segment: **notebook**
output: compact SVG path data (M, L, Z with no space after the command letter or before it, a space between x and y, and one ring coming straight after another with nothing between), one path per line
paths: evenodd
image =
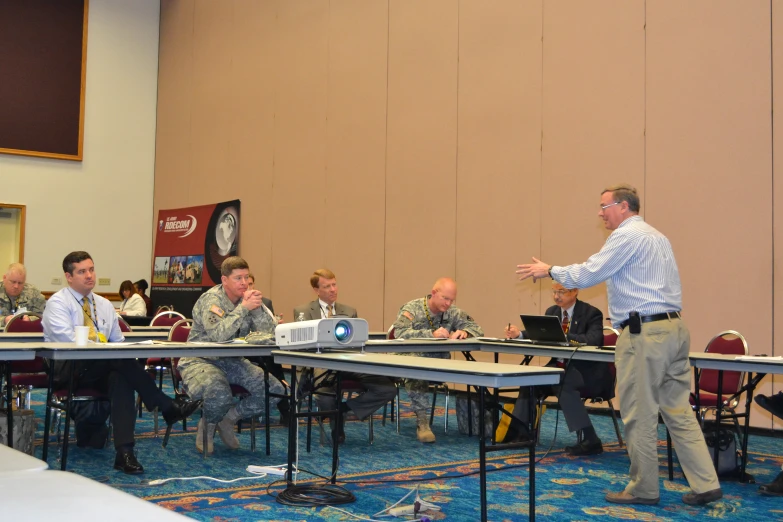
M562 328L560 320L557 316L541 315L520 315L523 325L525 329L527 338L536 343L571 347L578 344L569 342Z

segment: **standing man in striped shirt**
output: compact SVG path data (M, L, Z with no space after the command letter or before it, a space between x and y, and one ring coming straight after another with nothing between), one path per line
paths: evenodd
M602 249L583 263L566 266L552 266L533 257L533 263L517 265L520 281L532 277L534 281L549 277L568 288L588 288L606 280L610 315L614 327L623 329L616 345L616 361L618 384L630 458L630 481L623 492L606 494L606 501L622 504L657 504L659 500L657 441L657 421L659 411L671 434L675 449L692 491L681 498L686 504L701 505L721 499L722 493L703 435L689 404L690 378L689 350L690 334L681 317L681 283L670 240L639 217L640 202L636 189L628 185L617 185L602 191L599 215L611 233Z

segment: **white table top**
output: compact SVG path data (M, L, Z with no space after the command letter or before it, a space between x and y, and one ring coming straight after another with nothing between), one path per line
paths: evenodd
M412 352L421 353L441 353L457 351L470 351L479 350L481 345L475 337L462 340L439 340L417 339L375 340L369 340L364 347L364 351L368 353L408 353Z
M184 521L188 518L119 490L73 473L60 471L47 470L36 473L22 472L0 474L0 491L8 501L2 503L3 520L53 520L78 522L109 519L113 522L164 521Z
M48 468L47 463L17 450L4 445L0 444L0 477L5 473L21 472L40 471Z
M43 333L39 332L11 333L4 332L0 334L0 343L15 342L43 342L44 338ZM122 333L128 342L132 342L146 340L166 340L168 337L168 330L164 331L151 331L136 331Z
M357 353L319 353L277 350L272 352L276 363L293 365L386 376L450 382L471 385L493 387L548 385L559 383L563 369L556 368L523 366L517 365L454 360L387 354Z
M554 346L547 346L509 341L497 340L499 341L480 341L480 348L482 352L552 357L567 359L595 361L613 363L616 351L585 346L579 347L575 352L574 348Z
M689 358L691 365L698 368L716 370L727 370L768 374L783 374L783 360L772 358L768 360L760 360L757 358L751 361L747 360L737 360L735 355L713 354L707 353L691 352Z
M35 358L37 349L41 344L27 343L0 343L0 361L32 360Z
M166 343L155 344L100 343L89 343L83 347L72 343L42 343L38 345L38 356L55 360L114 359L122 359L160 357L232 357L270 355L275 346L261 346L244 343L223 344L219 343ZM0 350L6 344L0 343Z

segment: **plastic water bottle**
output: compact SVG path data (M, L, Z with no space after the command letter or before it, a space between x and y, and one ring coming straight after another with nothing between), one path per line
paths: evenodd
M300 312L297 317L296 321L303 321L305 320L304 313L302 312Z

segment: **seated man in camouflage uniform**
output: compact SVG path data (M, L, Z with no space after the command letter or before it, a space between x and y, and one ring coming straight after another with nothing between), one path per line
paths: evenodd
M0 286L0 312L5 320L3 324L7 324L16 313L27 311L42 314L44 310L46 302L39 289L32 285L26 283L26 270L23 264L18 263L14 263L9 266L7 271L3 276ZM24 319L29 320L26 316Z
M457 284L452 278L440 278L434 284L430 295L410 301L399 310L397 318L393 326L395 338L404 339L427 338L440 338L463 339L469 337L478 337L483 335L483 330L468 314L453 305L457 296ZM417 436L419 441L425 443L434 442L435 438L429 423L430 400L427 381L406 379L405 387L417 418ZM429 352L409 355L450 359L450 352L436 353Z
M264 372L244 358L240 357L181 358L178 366L186 389L193 399L203 399L204 418L199 422L196 447L203 452L203 433L207 429L207 452L211 453L213 449L213 436L216 428L225 446L237 450L239 442L234 432L234 426L239 419L255 416L263 411L265 399ZM188 341L220 342L246 336L252 332L274 333L275 320L261 305L263 296L259 290L248 290L249 268L245 259L235 256L224 260L221 267L221 284L210 289L199 298L193 309L193 325ZM231 391L230 384L240 385L248 391L249 395L235 406ZM270 375L270 392L277 394L282 393L283 387L277 379Z

